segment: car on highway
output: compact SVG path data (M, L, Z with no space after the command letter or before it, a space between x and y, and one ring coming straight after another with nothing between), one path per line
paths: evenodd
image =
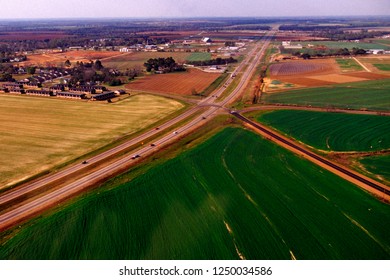
M140 156L141 155L137 154L133 156L132 155L132 159L136 159L140 157Z
M85 160L81 163L83 164L87 164L89 162Z

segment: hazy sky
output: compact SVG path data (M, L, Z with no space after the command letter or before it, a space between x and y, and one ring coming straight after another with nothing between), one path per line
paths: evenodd
M18 18L63 18L108 17L210 17L223 17L236 16L240 17L287 16L302 16L379 15L390 15L390 0L0 0L1 19Z

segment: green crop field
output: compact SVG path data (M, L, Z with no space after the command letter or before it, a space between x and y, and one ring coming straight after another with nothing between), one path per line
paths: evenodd
M361 159L360 162L364 167L367 171L371 173L381 177L381 179L386 180L384 181L390 182L390 155L383 155L385 156L380 156L366 157Z
M339 65L343 72L344 71L359 71L364 69L354 60L352 59L345 59L337 58L336 61Z
M273 103L307 105L325 107L350 108L357 109L365 108L375 110L390 110L390 79L384 79L386 80L381 80L334 85L326 87L313 88L293 90L277 93L262 94L262 100L268 103Z
M324 259L390 259L390 206L382 203L361 189L251 132L242 129L228 128L191 150L161 165L157 166L125 184L87 196L56 213L36 220L18 230L13 237L4 242L0 248L0 259L207 259Z
M315 45L315 46L320 45L325 46L331 49L340 49L345 48L350 49L350 50L354 48L369 49L382 49L389 50L390 46L384 44L378 43L358 42L359 43L353 42L349 42L329 41L316 41L306 42L306 41L302 43L303 46L307 46L308 44Z
M376 68L382 71L390 71L390 64L373 64Z
M206 52L201 52L203 53L191 53L187 58L188 61L203 61L210 60L211 58L211 54Z
M120 70L124 70L133 68L138 67L143 67L143 65L148 59L153 58L158 58L162 57L166 58L171 56L176 62L183 63L191 56L200 58L204 58L211 54L205 53L198 53L176 52L134 52L136 53L131 53L106 59L102 61L103 65L110 68L116 68Z
M390 117L386 116L345 114L320 112L289 110L283 110L279 111L275 111L261 115L258 120L308 145L318 149L330 151L376 151L390 148Z
M181 103L168 99L147 95L136 95L113 104L63 100L52 98L45 98L25 96L15 96L1 94L0 100L0 188L58 165L68 161L112 142L119 137L138 131L184 107Z

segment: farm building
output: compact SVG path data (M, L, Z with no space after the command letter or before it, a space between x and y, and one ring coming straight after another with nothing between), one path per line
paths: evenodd
M85 93L71 92L57 92L56 96L62 98L79 99L87 99L87 95Z
M108 92L99 93L101 94L96 94L92 96L92 100L102 101L103 100L107 100L115 97L117 95L112 91L106 91Z
M52 86L51 85L50 90L55 91L63 91L65 90L65 86L62 84L57 84Z
M69 90L73 92L86 93L92 94L96 93L96 91L94 87L95 86L81 86L77 87L69 88Z
M120 95L126 94L126 91L121 89L120 90L116 90L115 93L115 94Z
M125 47L124 48L120 48L119 51L122 52L131 52L132 50L132 49Z
M104 93L102 92L107 91L107 88L103 86L97 85L92 87L94 88L92 89L95 89L95 92L98 93Z
M26 95L30 95L45 96L54 96L56 95L52 92L54 91L48 90L44 90L28 89L30 90L26 90Z
M6 93L10 92L9 91L9 89L5 87L0 87L0 91Z
M21 88L22 90L23 86L21 83L20 83L7 83L3 84L4 87L11 88Z
M17 87L13 87L15 88L9 88L9 92L11 93L24 94L25 94L25 90L23 88Z

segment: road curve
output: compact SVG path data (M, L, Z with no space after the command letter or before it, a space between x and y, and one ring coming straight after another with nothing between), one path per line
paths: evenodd
M243 116L237 112L232 112L231 114L246 123L268 136L285 145L291 150L298 152L308 158L314 160L314 162L319 163L327 169L331 171L336 174L340 174L344 175L343 177L363 188L380 197L387 201L390 201L390 188L387 186L362 175L347 168L336 164L296 144L292 141L272 131L266 127L247 118Z

